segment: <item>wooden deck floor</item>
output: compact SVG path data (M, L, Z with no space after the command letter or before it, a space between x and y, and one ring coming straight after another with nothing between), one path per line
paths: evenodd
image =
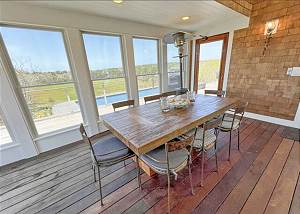
M228 134L224 133L220 135L218 145L219 171L215 172L215 159L209 156L205 165L205 178L204 187L200 187L200 158L194 161L192 170L195 189L195 195L190 195L189 181L186 170L180 173L177 181L173 181L173 186L171 191L172 213L222 213L227 214L240 213L299 213L300 207L300 151L299 142L281 138L280 134L283 130L283 127L250 119L245 119L241 131L241 151L237 150L237 136L234 135L231 162L227 161L228 149ZM122 163L102 170L103 182L104 206L100 207L98 183L93 181L91 166L91 160L88 146L81 143L77 143L71 146L44 154L37 158L22 163L0 168L1 177L0 182L0 213L125 213L166 213L167 208L166 191L166 180L165 176L148 177L144 172L142 176L143 190L137 188L135 163L130 160L125 168Z

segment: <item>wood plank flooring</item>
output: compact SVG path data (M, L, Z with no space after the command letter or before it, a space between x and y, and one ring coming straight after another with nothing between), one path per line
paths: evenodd
M200 172L201 158L194 160L192 171L195 195L191 195L187 169L180 172L177 181L172 181L171 200L172 213L288 213L292 214L299 213L300 207L300 148L299 141L290 140L280 137L285 127L245 118L241 128L240 141L240 151L237 150L237 137L236 132L233 137L231 160L227 162L228 154L228 143L229 137L228 133L221 133L218 142L219 169L216 173L214 155L209 153L205 158L204 187L200 187ZM0 213L122 213L166 213L167 209L166 187L167 181L165 176L158 175L151 178L144 173L141 177L143 189L138 188L136 176L136 163L129 159L125 168L123 163L102 169L102 178L104 201L104 206L100 207L98 182L94 183L90 154L88 146L78 142L58 150L52 151L31 159L0 168Z

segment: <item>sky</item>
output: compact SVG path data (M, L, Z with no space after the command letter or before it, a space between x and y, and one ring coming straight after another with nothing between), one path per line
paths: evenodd
M70 70L61 32L39 30L35 30L20 28L1 27L0 29L4 42L9 54L12 61L14 65L18 64L18 66L22 65L23 68L30 71L32 67L38 71L45 71Z
M121 45L120 37L118 36L110 36L91 34L83 34L83 38L89 66L90 70L95 70L103 68L117 68L122 67Z
M205 43L200 45L200 60L206 60L217 59L221 59L222 50L223 40L219 40L221 41L209 42L211 43Z
M176 48L174 44L168 44L167 47L167 58L168 62L179 62L179 58L177 58L178 54L178 48Z
M24 28L0 27L0 31L13 64L19 67L22 66L24 70L31 71L57 71L70 70L62 35L62 32L40 30ZM84 45L88 59L88 62L90 70L121 67L122 65L120 44L121 44L119 36L111 36L91 34L83 34ZM136 65L151 64L157 63L157 40L147 39L143 39L133 38L135 62ZM223 43L217 42L201 45L201 50L200 54L201 60L216 59L220 58L220 48ZM173 56L177 56L177 49L172 45L168 45L168 61L175 62L179 59L173 58Z

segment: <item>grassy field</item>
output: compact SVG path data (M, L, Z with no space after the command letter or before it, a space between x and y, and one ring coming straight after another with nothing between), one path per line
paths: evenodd
M219 78L218 77L220 66L220 61L218 60L209 60L205 61L200 61L199 68L199 77L198 82L210 82L214 81Z
M49 116L51 115L51 110L52 106L58 103L66 102L69 100L78 100L74 85L75 84L65 84L45 86L24 89L24 93L34 118L39 118ZM103 96L105 92L106 96L107 95L119 93L126 92L125 78L117 78L119 79L99 80L93 81L94 92L96 97ZM157 87L159 84L158 80L158 76L154 76L144 76L138 77L138 81L139 89L149 88L153 87Z
M74 85L75 84L68 84L52 85L29 88L24 89L24 94L29 104L32 113L34 118L39 118L49 116L52 114L51 109L53 105L71 100L78 100ZM93 81L94 90L96 96L103 96L105 91L105 95L120 93L126 91L125 78L116 78L118 79L98 80ZM218 71L219 64L217 60L211 60L209 61L202 61L200 64L200 70L199 81L203 81L207 82L212 81L216 79L216 71ZM138 76L138 83L139 89L149 88L153 87L157 87L159 83L158 75L153 75L149 76ZM174 63L169 63L168 68L173 71L178 69L178 64ZM145 73L147 65L139 69L139 73ZM152 69L155 69L155 66L149 64L151 73L153 73Z

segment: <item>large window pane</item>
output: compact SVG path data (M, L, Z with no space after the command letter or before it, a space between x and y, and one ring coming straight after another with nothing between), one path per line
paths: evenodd
M143 97L146 96L157 94L159 93L159 82L158 51L158 40L153 39L135 38L133 40L134 51L135 67L138 83L138 88L140 100L140 103L143 103Z
M121 43L120 36L105 35L95 34L83 33L83 38L87 56L90 71L97 103L99 114L102 115L113 111L111 104L117 102L128 99L126 87L126 81L124 76L124 72L122 60Z
M16 75L21 87L24 96L35 123L38 133L41 134L76 125L82 122L82 117L80 111L78 100L64 44L62 32L40 30L24 28L18 28L1 26L0 31L14 67Z
M0 117L0 145L3 145L8 143L12 143L12 140L8 131L5 125L3 120L2 119L1 114Z
M180 88L180 66L178 54L178 48L173 44L168 44L167 47L167 56L168 74L168 90L170 91L175 90Z

